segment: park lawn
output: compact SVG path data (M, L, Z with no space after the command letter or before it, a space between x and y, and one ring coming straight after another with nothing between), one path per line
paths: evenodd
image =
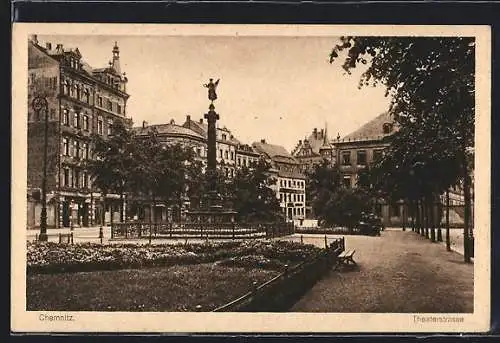
M36 311L164 311L168 312L191 311L196 311L196 306L201 305L201 311L210 311L243 295L251 290L253 281L260 284L279 274L278 271L253 268L248 268L221 266L214 263L203 263L205 264L179 265L164 267L71 273L45 274L39 274L27 275L27 311Z

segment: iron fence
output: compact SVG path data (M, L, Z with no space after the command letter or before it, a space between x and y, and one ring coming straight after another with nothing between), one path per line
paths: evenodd
M225 238L229 239L246 238L273 238L294 234L294 226L292 222L274 223L159 223L137 222L127 222L125 223L113 223L111 226L111 239L163 238Z

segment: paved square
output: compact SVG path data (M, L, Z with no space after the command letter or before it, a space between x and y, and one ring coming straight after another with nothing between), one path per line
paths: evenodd
M346 249L356 249L354 258L359 266L351 270L331 271L310 290L290 311L297 312L340 312L363 313L369 312L384 313L471 313L473 309L473 290L474 286L473 265L463 263L463 256L455 252L447 252L443 244L433 243L411 231L387 230L382 232L381 237L356 236L346 235ZM304 242L324 246L324 235L303 235ZM328 239L332 239L339 236L329 235ZM294 240L300 239L300 235L295 235Z

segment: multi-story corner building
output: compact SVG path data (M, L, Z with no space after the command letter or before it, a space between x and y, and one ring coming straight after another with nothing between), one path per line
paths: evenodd
M39 196L42 182L45 116L32 110L31 102L36 96L44 96L48 102L48 123L49 121L47 172L47 227L89 226L100 224L102 216L101 195L98 190L93 187L89 173L86 168L87 162L92 156L90 136L94 133L106 138L112 134L113 123L117 120L123 120L130 124L130 119L126 117L126 104L129 97L126 91L127 79L120 69L119 48L116 43L112 50L112 61L108 67L100 69L94 69L84 62L79 49L69 49L60 44L54 46L50 43L41 46L34 35L28 44L28 211L28 227L39 227L41 207ZM115 220L120 220L119 195L109 194L107 198L106 221L110 221L112 215Z
M336 162L334 147L328 136L326 125L325 128L320 130L314 128L311 134L303 140L300 140L292 151L292 155L300 162L302 172L305 174L312 172L315 165L321 164L325 161L330 165L334 165ZM306 210L305 218L314 218L314 215L311 201L311 197L306 197Z
M253 147L247 144L239 144L236 148L236 168L251 167L253 164L258 162L261 156Z
M134 127L133 130L138 137L147 136L151 130L155 130L159 141L163 144L168 145L172 145L179 144L186 148L191 148L195 153L195 158L200 161L206 166L207 156L207 143L206 138L195 131L177 124L173 119L167 124L161 124L149 125L144 120L141 127ZM185 211L189 206L189 200L184 198L181 204L167 207L162 203L156 203L153 212L153 220L159 223L169 221L179 221ZM135 199L140 200L140 204L133 204L130 212L140 220L149 220L151 213L151 204L149 199Z
M389 138L397 129L397 126L393 119L387 113L383 113L365 124L355 131L341 139L338 139L333 142L336 151L338 164L342 174L344 187L351 188L356 187L359 172L382 157L385 149L390 145ZM381 198L375 209L376 214L381 216L385 225L401 225L404 215L404 207L402 202L388 204Z
M305 205L306 201L305 184L305 177L301 169L300 162L295 159L284 147L267 143L264 139L259 142L253 142L252 147L263 156L263 158L271 164L273 172L277 178L277 183L273 186L277 197L280 201L280 206L284 215L289 220L299 221L305 219Z
M325 160L331 164L335 164L335 156L334 147L328 136L326 126L325 129L318 130L317 128L314 128L311 134L303 140L300 140L291 153L301 164L301 168L304 173L311 170L316 164L320 164Z

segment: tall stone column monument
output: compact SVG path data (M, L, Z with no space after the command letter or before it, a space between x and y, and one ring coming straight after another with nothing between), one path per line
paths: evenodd
M217 147L217 141L216 122L220 119L219 115L215 110L214 102L217 98L216 90L220 80L214 82L211 78L208 83L203 85L208 89L208 99L210 100L209 111L203 115L207 120L208 124L207 137L207 168L205 173L207 184L207 193L201 196L200 208L188 211L186 214L189 222L227 223L234 222L236 212L227 206L227 202L223 198L218 192L217 163L216 157Z

